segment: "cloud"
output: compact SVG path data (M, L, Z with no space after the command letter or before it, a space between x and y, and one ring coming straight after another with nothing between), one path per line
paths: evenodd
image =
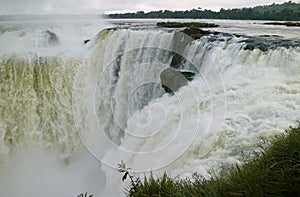
M78 14L87 13L92 11L97 12L97 8L93 6L97 0L0 0L0 13L1 15L6 14Z
M200 7L204 9L210 9L217 10L221 8L247 7L266 4L272 4L275 0L243 0L212 0L208 1L200 0L166 0L162 1L148 0L125 0L120 3L120 0L49 0L0 0L0 15L7 14L97 14L102 12L118 10L118 11L125 10L133 11L142 10L146 11L164 9L181 10L188 9L196 8ZM285 1L276 1L274 2L280 3Z

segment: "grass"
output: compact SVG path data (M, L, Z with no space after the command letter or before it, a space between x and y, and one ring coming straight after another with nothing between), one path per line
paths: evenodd
M229 170L223 172L217 177L207 180L195 173L192 178L180 179L176 178L174 179L165 174L161 177L155 177L151 174L148 178L145 177L143 181L137 178L131 182L131 187L128 189L127 196L132 197L199 197L203 196L216 197L239 196L247 196L251 197L262 196L274 196L287 197L291 196L300 197L300 122L297 128L290 127L284 134L279 135L269 144L262 144L262 153L256 153L255 158L245 162L243 166L235 165Z
M159 27L176 28L188 27L191 28L205 28L214 27L218 27L218 25L212 23L196 22L158 22L156 25Z

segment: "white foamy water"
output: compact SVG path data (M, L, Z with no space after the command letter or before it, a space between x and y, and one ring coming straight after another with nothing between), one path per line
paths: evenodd
M86 45L82 44L83 39L95 33L89 29L73 31L77 27L43 27L37 26L8 31L0 35L1 51L0 78L1 100L0 125L0 187L1 195L14 197L23 196L75 196L82 192L86 192L100 196L115 196L124 195L124 185L121 180L122 176L115 169L122 159L135 172L148 172L161 173L165 171L172 176L190 176L196 171L206 177L210 177L209 170L213 169L217 174L222 166L242 161L242 153L249 154L256 150L262 138L270 139L285 129L299 119L300 95L300 47L288 48L280 47L269 49L264 52L259 49L243 50L246 45L243 37L211 35L189 43L179 50L176 46L188 39L184 35L158 30L112 30L102 31ZM175 51L186 60L180 63L180 70L188 70L196 73L195 79L173 94L166 94L160 83L160 73L171 64ZM52 45L47 31L54 32L60 40L70 40ZM8 36L21 41L16 44L16 51L8 47ZM19 35L24 30L26 34ZM83 144L90 152L85 150Z

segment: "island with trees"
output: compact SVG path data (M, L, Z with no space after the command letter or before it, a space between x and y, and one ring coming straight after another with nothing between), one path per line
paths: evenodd
M276 4L274 3L270 5L257 6L252 8L244 8L226 9L222 8L218 11L214 11L200 8L182 11L177 11L165 10L145 12L143 11L139 11L135 13L114 14L104 15L110 18L164 18L168 19L173 18L199 19L225 19L248 20L264 20L287 21L300 21L300 3L297 3L290 1L280 4Z

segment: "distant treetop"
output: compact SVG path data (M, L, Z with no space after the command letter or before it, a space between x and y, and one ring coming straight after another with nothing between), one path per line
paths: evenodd
M276 4L274 3L270 5L257 6L252 8L241 8L227 9L221 8L220 11L203 10L200 6L196 9L194 9L183 11L177 11L165 10L145 12L143 11L139 11L135 13L113 14L105 15L111 18L178 18L201 19L227 19L250 20L266 20L289 21L300 21L300 3L297 3L290 1L280 4Z

